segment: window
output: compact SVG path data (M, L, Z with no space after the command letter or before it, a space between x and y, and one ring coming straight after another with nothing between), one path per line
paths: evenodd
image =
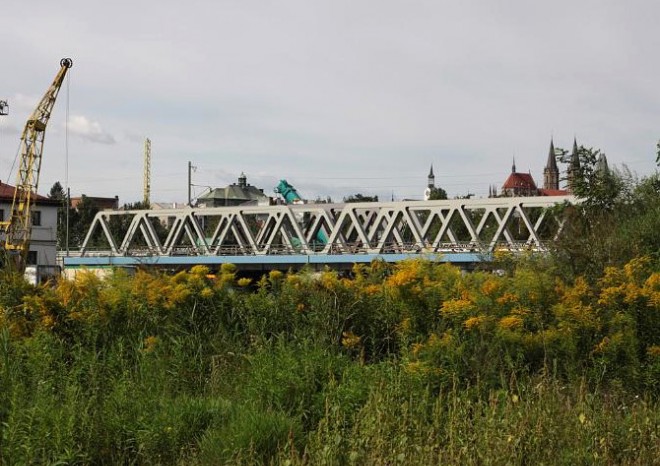
M27 260L27 265L37 265L37 251L28 251Z
M41 226L41 212L39 211L33 211L32 214L32 225L35 226Z

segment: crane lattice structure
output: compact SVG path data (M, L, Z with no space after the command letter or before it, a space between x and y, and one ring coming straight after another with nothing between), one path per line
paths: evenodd
M145 206L150 206L150 197L151 183L150 179L151 169L151 142L149 138L146 138L144 145L144 171L143 194L143 200Z
M29 248L32 225L31 209L33 201L36 199L41 165L45 133L51 114L65 76L72 63L71 58L63 58L60 62L60 69L47 91L27 121L21 137L19 170L9 220L0 223L1 230L5 233L4 248L6 252L12 256L12 262L18 271L22 271L25 266Z
M8 108L9 110L8 102L5 100L0 100L0 116L4 116L8 115Z

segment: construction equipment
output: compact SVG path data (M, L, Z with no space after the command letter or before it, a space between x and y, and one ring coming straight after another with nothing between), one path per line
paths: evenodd
M8 111L9 107L7 101L5 100L0 100L0 116L3 116L8 115Z
M64 57L60 62L61 67L54 80L27 121L21 137L20 162L10 216L8 220L0 223L0 232L5 233L4 246L7 265L14 267L16 271L22 273L25 269L29 250L32 227L31 209L32 203L36 200L45 133L55 102L68 69L72 67L72 60Z
M151 204L150 198L151 186L151 142L149 138L146 138L144 145L144 172L143 195L143 201L145 208L149 208Z
M274 192L282 195L285 200L286 204L300 205L305 203L295 188L285 180L283 178L274 189ZM318 244L323 245L327 244L328 238L323 230L319 229L316 234L315 237ZM310 224L310 219L303 215L296 217L300 225L303 229L307 229Z
M285 200L287 204L305 204L304 200L300 196L295 188L284 179L279 181L278 185L274 188L274 192L282 195Z

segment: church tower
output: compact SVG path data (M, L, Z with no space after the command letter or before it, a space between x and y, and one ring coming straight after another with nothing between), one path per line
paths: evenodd
M424 192L424 200L429 200L432 191L435 187L435 179L433 171L433 166L431 163L430 171L428 176L427 187Z
M544 169L544 189L549 190L559 190L559 170L556 161L555 154L555 150L553 140L551 139L550 149L546 165Z
M567 170L567 190L571 193L573 193L576 187L577 179L580 175L580 163L577 143L575 137L571 156Z

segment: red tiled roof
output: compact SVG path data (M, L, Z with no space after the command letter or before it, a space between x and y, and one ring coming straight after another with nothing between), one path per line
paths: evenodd
M8 202L12 202L16 188L14 186L4 183L0 182L0 201ZM39 204L48 204L59 205L60 202L38 194L36 196L36 202Z
M513 172L509 176L503 185L503 189L531 189L533 190L537 189L534 181L531 174Z
M560 190L550 189L540 189L539 191L539 195L544 196L565 196L570 194L567 190L563 190L559 189Z

